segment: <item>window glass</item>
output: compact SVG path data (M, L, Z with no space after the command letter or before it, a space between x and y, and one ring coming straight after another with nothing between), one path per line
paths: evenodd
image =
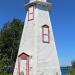
M49 43L49 26L45 25L43 26L42 27L42 39L44 43Z
M30 6L28 12L28 20L33 20L34 18L34 6Z

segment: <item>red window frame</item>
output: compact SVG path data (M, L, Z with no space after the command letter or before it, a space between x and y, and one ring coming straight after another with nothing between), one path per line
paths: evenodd
M34 20L34 9L35 8L34 5L31 5L30 7L29 5L28 12L28 21ZM31 7L33 7L33 12L31 13L30 12L29 9ZM31 15L32 13L33 16L30 20L30 13Z
M18 57L18 75L20 75L20 64L22 59L25 59L26 61L26 75L29 75L29 55L27 55L27 54L23 52L24 53L21 53Z
M42 28L42 42L45 43L49 43L50 41L50 37L49 30L49 26L47 25L43 25ZM44 28L47 28L48 29L48 33L46 33L48 34L44 33ZM48 41L45 41L45 36L49 37L48 38Z

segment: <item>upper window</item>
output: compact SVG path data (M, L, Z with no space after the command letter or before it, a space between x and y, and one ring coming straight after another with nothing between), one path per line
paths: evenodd
M29 7L28 12L28 19L29 21L34 19L34 5L33 5Z
M42 28L42 41L45 43L49 43L50 42L49 31L49 26L47 25L43 25Z

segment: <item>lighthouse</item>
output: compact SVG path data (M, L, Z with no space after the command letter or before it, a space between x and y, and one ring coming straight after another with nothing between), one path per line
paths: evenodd
M61 75L60 67L57 53L56 48L55 42L54 39L52 27L49 13L51 10L51 3L49 3L45 0L30 0L29 2L27 1L26 0L24 6L26 10L26 16L23 30L21 39L19 48L17 57L14 70L13 75Z

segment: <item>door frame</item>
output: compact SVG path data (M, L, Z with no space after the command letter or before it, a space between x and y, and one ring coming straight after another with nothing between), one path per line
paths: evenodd
M26 75L29 75L29 55L23 52L24 53L21 53L18 57L18 75L20 75L20 68L21 60L24 59L26 60Z

